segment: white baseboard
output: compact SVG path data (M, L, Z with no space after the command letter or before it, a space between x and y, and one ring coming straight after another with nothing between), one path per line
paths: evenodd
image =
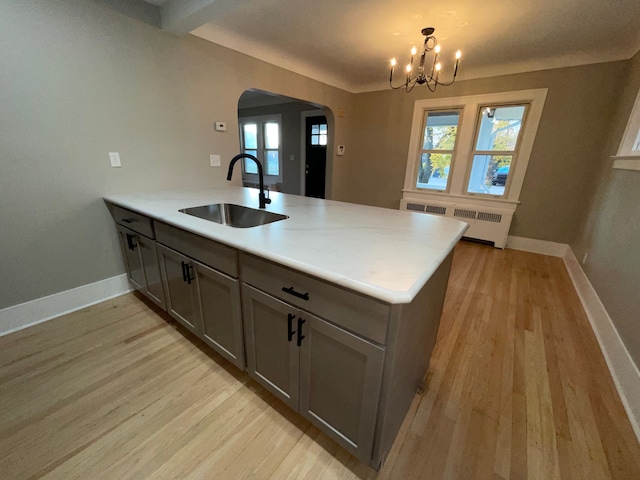
M507 248L552 256L559 257L564 257L569 247L567 244L553 242L514 236L508 236L506 247Z
M16 331L95 304L131 291L126 274L117 276L37 299L0 310L0 337Z
M640 442L640 371L634 362L605 308L580 265L572 250L568 248L563 258L566 267L592 327L629 419L636 436Z

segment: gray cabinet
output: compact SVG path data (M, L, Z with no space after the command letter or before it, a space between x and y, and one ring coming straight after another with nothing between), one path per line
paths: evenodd
M243 284L242 289L247 355L247 367L250 375L274 394L321 429L354 455L368 464L371 458L375 431L377 408L381 385L384 354L384 348L346 330L337 325L261 291L249 285ZM306 292L311 299L314 292ZM340 321L339 317L332 320Z
M181 253L158 243L158 253L167 296L167 310L170 315L223 356L240 368L244 369L244 352L239 281L205 265Z
M165 300L159 267L157 259L156 246L155 241L135 231L121 225L117 225L117 229L124 258L128 278L131 285L161 307L165 309Z

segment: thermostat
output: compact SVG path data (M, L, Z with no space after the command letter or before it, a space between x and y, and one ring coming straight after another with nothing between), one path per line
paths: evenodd
M226 122L215 122L215 130L218 131L226 131L227 129Z

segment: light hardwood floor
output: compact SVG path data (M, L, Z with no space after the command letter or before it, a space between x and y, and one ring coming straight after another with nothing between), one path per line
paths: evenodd
M640 479L640 450L594 337L561 259L465 243L457 247L438 340L423 393L415 399L384 467L377 473L358 462L310 424L284 406L261 387L135 295L126 295L5 337L0 338L0 479L188 479L285 478L472 479Z

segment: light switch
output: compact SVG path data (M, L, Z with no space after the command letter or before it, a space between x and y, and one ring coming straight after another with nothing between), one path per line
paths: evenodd
M226 122L215 122L215 130L218 131L226 131L227 129L227 127Z
M337 148L337 155L339 156L343 156L345 151L345 146L343 145L338 145Z
M109 152L109 156L111 167L121 167L121 161L118 152Z
M221 156L212 154L211 156L210 154L210 166L213 167L220 167L221 165Z

